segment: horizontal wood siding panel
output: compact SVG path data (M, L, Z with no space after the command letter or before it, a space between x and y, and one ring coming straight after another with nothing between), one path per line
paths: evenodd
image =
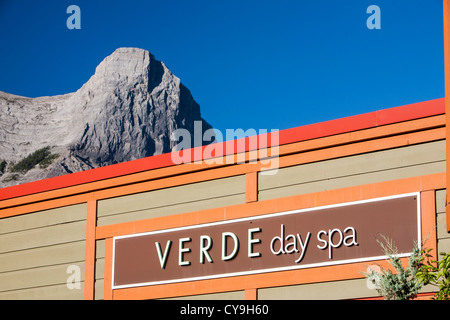
M374 297L378 296L376 290L372 290L367 287L366 279L353 279L355 280L337 281L320 283L286 286L258 289L258 299L263 300L327 300L352 299L366 297Z
M69 223L34 229L0 235L0 253L4 253L14 251L49 246L77 241L85 239L86 221L79 221L77 222Z
M258 199L263 200L334 189L411 177L436 173L445 172L445 140L428 143L352 156L283 168L279 169L277 175L258 175L258 186L259 190Z
M96 243L96 259L103 258L105 257L105 240L103 239L101 240L97 240Z
M98 226L100 226L118 223L134 221L165 216L194 211L210 209L245 203L245 194L239 194L230 196L216 198L172 205L163 207L146 209L141 211L129 212L121 214L103 217L98 219Z
M105 259L103 258L100 258L96 259L96 266L95 275L95 279L103 279L104 277L104 269Z
M86 204L81 204L37 212L0 219L0 299L82 299L84 295L83 287L84 271L86 220ZM69 266L78 266L80 273L80 289L69 290L66 283L71 274L67 272Z
M245 175L231 177L209 181L180 186L119 197L110 199L102 200L98 201L98 226L151 218L204 209L208 209L236 204L245 203Z
M300 181L307 182L343 176L355 175L363 173L381 171L389 169L445 160L445 140L439 141L386 150L328 160L288 167L279 169L276 175L261 175L259 181L259 190L263 190L291 184L296 184Z
M442 239L438 239L438 258L440 261L442 257L439 253L443 252L445 253L449 253L450 251L450 238L444 238Z
M104 296L104 283L105 261L105 240L103 239L101 240L96 240L96 253L95 272L94 295L94 300L103 300Z
M85 241L77 241L68 243L25 250L16 251L0 254L0 273L5 272L54 265L66 263L68 261L83 261L85 258Z
M81 285L81 289L77 289L69 290L66 285L67 284L62 284L50 286L38 287L27 289L17 290L5 292L0 292L0 300L82 300L84 296L84 284L82 281Z
M440 190L436 191L436 197L437 229L437 236L438 240L445 239L450 239L450 235L447 231L445 203L445 199L446 193L445 188L444 190Z
M420 172L427 172L427 174L440 173L445 171L445 161L435 162L437 163L425 164L411 167L387 170L380 172L376 172L365 174L335 178L331 180L325 179L321 181L317 181L272 189L260 191L259 196L259 200L266 200L284 197L323 191L349 187L386 181L406 178L421 175Z
M435 195L436 203L436 211L438 214L441 213L445 213L446 211L445 206L446 190L444 189L440 189L442 190L437 190Z
M450 233L447 232L447 223L446 219L447 219L445 206L446 190L442 189L443 190L437 190L435 195L436 201L436 222L437 226L438 254L438 259L442 258L441 257L440 252L444 252L446 253L450 252Z
M86 204L79 204L42 211L10 217L0 220L0 235L6 233L15 232L24 230L35 229L41 227L45 227L71 222L80 221L84 221L86 217Z
M258 290L258 299L261 300L338 300L353 299L376 298L380 297L375 289L371 289L367 284L367 279L365 278L346 280L325 282L308 284L263 288ZM420 291L420 293L425 293L433 291L433 286L424 286ZM367 270L361 270L361 272L365 272Z
M95 282L94 293L94 300L104 300L104 280L102 279L97 280L96 278Z
M161 300L244 300L245 298L245 291L232 291L230 292L213 293L209 294L195 295L180 297L171 298L163 299Z
M42 267L30 269L9 272L1 273L0 276L0 292L44 286L53 285L66 284L68 279L71 274L67 272L69 266L77 265L80 269L81 282L84 280L84 262L77 263L74 263Z

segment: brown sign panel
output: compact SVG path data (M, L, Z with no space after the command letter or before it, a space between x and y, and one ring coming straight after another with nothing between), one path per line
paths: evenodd
M419 197L417 193L316 208L277 213L226 221L118 237L114 238L113 289L128 287L169 283L266 272L271 272L361 261L366 261L384 258L382 250L376 240L382 234L394 240L399 252L408 255L416 242L420 240L420 230Z

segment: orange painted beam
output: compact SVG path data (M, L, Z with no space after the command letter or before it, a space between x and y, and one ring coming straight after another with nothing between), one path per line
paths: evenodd
M393 124L346 133L342 134L298 142L282 145L279 148L279 153L281 156L294 153L325 148L345 144L352 143L398 135L420 131L424 131L445 126L445 115L439 115L435 116Z
M279 146L297 142L310 140L384 126L444 114L445 110L444 99L437 99L374 112L295 128L279 131ZM8 199L81 185L99 181L103 183L108 179L119 177L162 168L174 167L171 152L159 155L99 168L19 185L3 188L0 193L0 200ZM223 151L219 156L225 156L229 153L224 146L231 144L235 147L239 144L241 139L224 142L220 145ZM249 138L245 138L245 151L251 151Z
M444 98L410 104L406 105L348 117L289 129L280 131L280 145L301 141L348 132L356 131L378 126L382 126L390 124L428 117L444 113Z
M447 174L446 185L449 186L450 184L450 0L443 0L443 16L444 50L444 64L445 86L445 104L446 126L446 160L447 158L446 169ZM450 211L449 204L450 200L447 191L446 200L446 212L447 228L447 232L450 232Z
M85 247L85 269L84 292L84 300L93 300L94 298L95 272L96 252L95 250L96 244L96 234L97 208L97 200L89 200L87 203L86 235Z
M113 260L113 240L112 238L109 238L105 239L105 253L104 276L104 300L112 300L113 298L112 281L112 272L113 268L112 264Z
M308 161L314 161L314 159L324 160L332 158L331 152L340 146L352 144L355 146L347 146L346 156L362 145L354 144L374 140L376 145L380 139L397 139L396 144L385 144L386 147L399 147L399 142L405 145L445 138L445 132L443 127L445 123L444 115L414 120L407 122L379 127L311 140L284 145L279 148L279 157L285 162L277 163L279 167L304 163L306 158L305 152L312 151L318 151L320 155ZM30 204L32 208L40 208L32 205L39 202L70 196L80 196L78 203L86 201L82 194L96 191L96 199L108 198L116 195L110 193L112 188L117 188L122 186L125 191L118 195L126 194L129 185L147 181L154 181L149 183L158 184L164 178L197 173L202 176L218 174L217 178L223 177L214 170L224 169L228 175L234 175L257 171L262 167L260 163L252 164L226 165L227 161L223 161L224 164L199 164L195 163L163 168L117 177L102 181L98 181L40 193L0 201L0 209L5 209L16 206ZM380 145L374 149L363 148L359 153L380 150ZM18 212L14 208L12 212ZM5 213L1 211L0 216ZM77 203L75 200L72 204Z
M0 219L3 218L22 214L40 211L55 208L72 205L76 204L85 203L91 199L91 196L88 194L72 195L68 194L67 197L48 200L43 196L41 196L41 201L32 203L26 203L22 205L18 204L17 207L9 207L5 209L0 209Z
M426 246L436 252L435 190L444 188L446 173L430 175L333 190L238 205L170 216L105 226L97 228L98 238L115 236L205 223L217 221L234 219L276 212L362 200L398 194L421 191L421 227L423 239L431 233ZM245 290L245 299L252 299L259 288L278 286L362 278L361 271L365 271L366 264L356 263L343 265L243 276L230 278L205 280L193 282L114 290L114 299L146 299L230 291L235 290ZM107 269L112 270L110 266L112 257L111 252L105 260L105 282ZM389 267L386 261L377 261L382 265Z
M430 191L445 188L445 173L429 175L358 186L299 195L282 198L260 201L225 207L204 210L142 220L121 223L97 227L96 235L97 239L102 239L117 236L194 225L254 216L278 212L322 206L369 199L405 193ZM430 225L435 225L433 221Z
M367 263L351 263L346 264L277 272L247 275L234 277L212 279L190 282L185 282L114 290L114 299L148 299L183 296L240 290L245 290L245 299L257 299L257 288L262 288L303 284L351 279L363 278L367 267ZM374 198L386 195L393 195L391 187L385 183L373 184L368 193L355 192L354 188L340 189L341 197L329 199L327 191L314 194L309 196L316 199L323 198L320 202L316 201L316 206L335 203L339 199L338 203L349 201L363 200L369 198ZM435 230L436 225L434 199L434 190L421 191L421 224L422 236L428 234L430 230ZM272 206L278 201L274 200L259 202L262 206L260 210L267 204L272 203L271 208L275 207L280 211L287 209L307 207L313 203L307 200L301 207L297 197L284 198L285 203L290 202L291 206L285 207L280 205ZM398 191L403 193L414 191L407 187L411 184L416 188L422 185L420 179L415 182L409 178L396 182ZM435 233L427 241L427 247L436 251L436 238ZM248 215L249 210L241 205L239 217L261 214L255 211ZM372 261L371 264L378 264L390 269L391 267L387 260ZM433 179L440 183L443 178L435 176L427 179ZM407 265L407 258L403 258L402 262ZM168 221L174 219L170 217L164 217ZM148 220L139 222L147 225ZM208 215L208 210L204 210L204 215ZM140 223L135 222L135 227ZM443 186L438 184L438 188ZM253 206L257 203L252 204L248 204ZM226 217L230 219L235 217Z
M246 192L245 199L247 203L251 202L258 201L258 172L251 172L246 174Z
M286 271L249 275L225 278L213 279L191 282L177 283L121 289L114 290L114 299L121 300L131 300L154 299L169 297L176 297L223 292L238 290L256 290L253 288L263 288L304 284L351 279L356 279L366 277L361 273L367 271L367 263L353 263L349 264L337 265ZM391 269L389 263L385 260L371 261L371 263L381 265L387 269ZM401 258L403 264L407 263L407 258ZM378 294L374 289L374 296ZM247 293L245 293L245 299L247 297ZM248 295L250 297L251 291Z
M245 300L258 300L257 295L257 290L256 288L253 288L249 289L245 289L245 294L244 292L245 298Z
M280 168L330 159L382 150L425 142L440 140L445 138L445 128L441 127L424 131L420 131L399 135L390 136L379 139L347 144L283 156L278 159L278 165ZM264 167L260 162L253 164L246 163L244 164L225 166L203 171L189 173L189 174L169 176L161 179L131 183L128 176L115 178L119 180L123 179L127 182L115 181L119 186L108 185L108 188L91 193L97 200L170 187L175 186L244 174L257 171ZM46 193L31 196L35 202L28 204L22 204L20 198L16 199L4 200L14 202L15 206L8 207L0 210L0 218L59 207L74 204L87 202L89 199L89 193L84 193L73 195L69 188L58 191L61 198L53 199L49 200ZM85 192L93 191L90 185L83 186Z
M436 243L437 245L437 232L436 228L437 224L436 219L436 203L435 192L436 191L432 190L421 192L421 219L422 239L425 248L435 248L429 253L432 255L432 259L437 260Z
M355 155L382 150L390 149L407 145L411 145L431 141L445 139L445 128L438 128L419 132L414 132L396 136L392 136L379 139L354 143L333 147L316 150L309 152L299 153L282 157L279 158L279 168L306 163L308 163L341 157Z

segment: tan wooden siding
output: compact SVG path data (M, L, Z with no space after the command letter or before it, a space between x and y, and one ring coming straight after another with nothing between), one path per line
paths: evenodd
M327 300L350 299L354 299L364 297L369 297L376 296L376 291L368 288L366 279L353 279L355 280L338 281L308 284L259 289L258 292L258 299L263 300Z
M165 299L160 299L163 300L244 300L245 298L245 292L243 291L230 291L232 292L227 292L215 293L209 294L195 295L180 297L171 298Z
M96 255L95 274L94 300L103 300L104 296L104 281L105 249L105 240L96 240Z
M369 153L289 167L279 169L276 175L266 175L260 174L258 178L259 200L264 200L341 188L424 175L429 174L445 172L445 140L426 143Z
M274 300L279 299L299 299L303 300L314 299L319 299L323 300L330 299L352 299L378 296L376 290L370 289L367 285L367 281L364 277L363 279L336 281L321 283L286 286L258 289L258 299L266 300L270 299ZM445 198L446 190L436 190L436 212L438 247L438 251L450 252L450 234L446 232L445 207ZM434 291L436 289L429 285L421 289L422 293ZM360 270L363 272L366 270Z
M38 287L27 289L4 292L0 293L0 300L62 300L83 300L84 294L83 283L80 290L76 289L72 290L68 290L66 283L57 285Z
M98 201L98 225L101 226L111 224L151 218L187 212L245 203L245 175L237 176L214 180L179 186L109 199Z
M446 252L446 253L450 252L450 235L447 231L445 201L446 194L446 190L445 189L441 190L436 190L436 198L437 226L438 252Z
M0 299L82 299L84 294L83 282L84 276L86 218L87 204L81 204L0 219ZM445 172L445 140L404 147L283 168L275 176L259 175L258 182L258 201L320 191L436 173ZM245 202L245 175L231 177L179 186L102 200L98 201L98 226L152 218L187 212L240 204ZM377 296L376 292L367 288L365 279L357 279L333 282L258 289L258 299L344 299ZM445 190L437 190L436 195L436 213L438 244L438 251L450 252L450 235L446 231L445 198ZM95 289L95 299L103 299L104 271L104 240L98 240L96 244ZM81 289L69 290L66 284L68 276L67 267L77 265L81 271ZM201 299L227 298L242 299L244 291L197 296Z
M6 218L0 220L0 299L82 299L84 295L83 286L84 273L86 218L86 204L70 206ZM68 267L75 265L80 269L81 285L80 289L70 290L65 283L71 274L67 273Z

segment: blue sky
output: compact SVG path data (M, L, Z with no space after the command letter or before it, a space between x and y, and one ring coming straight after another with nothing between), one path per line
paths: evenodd
M0 91L31 97L61 94L77 91L94 72L97 65L118 47L139 47L150 51L179 77L200 105L203 117L217 129L285 129L406 104L444 97L444 68L441 0L342 0L282 0L274 1L157 0L100 1L70 0L44 1L0 0L0 37L1 41L0 78ZM73 3L81 8L81 30L70 30L66 27L67 7ZM368 30L366 22L370 15L365 12L369 5L377 5L381 10L381 29Z

